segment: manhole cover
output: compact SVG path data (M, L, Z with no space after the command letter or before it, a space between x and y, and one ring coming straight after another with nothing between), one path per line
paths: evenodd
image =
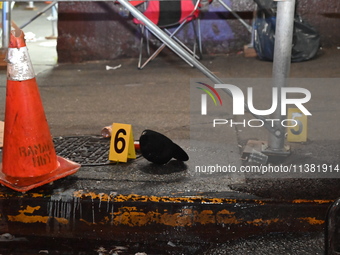
M78 137L58 137L53 139L54 144L57 155L63 157L80 164L83 166L90 165L88 166L99 165L105 165L115 163L108 160L109 151L110 145L110 139L106 138L91 136L80 136Z

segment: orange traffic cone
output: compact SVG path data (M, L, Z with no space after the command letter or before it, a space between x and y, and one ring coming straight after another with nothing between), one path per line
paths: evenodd
M80 167L80 165L63 158L57 156L45 115L34 73L24 38L24 33L17 27L11 34L7 58L8 63L7 68L6 102L4 138L2 164L0 167L0 183L17 191L24 192L31 189L75 173Z

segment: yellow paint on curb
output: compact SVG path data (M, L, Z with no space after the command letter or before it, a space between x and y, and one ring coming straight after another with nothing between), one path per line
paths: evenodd
M297 203L301 204L306 203L312 203L325 204L334 202L334 200L311 200L299 199L295 199L297 200L293 200L292 203Z
M254 200L249 200L245 199L241 200L234 199L214 198L207 198L199 196L178 197L158 196L148 196L132 194L128 195L118 195L114 192L108 193L85 192L81 190L77 190L69 193L69 201L79 201L83 199L99 200L101 202L121 203L126 202L181 203L185 204L177 212L169 213L167 209L160 211L156 208L153 210L145 212L134 206L128 206L120 205L116 211L107 212L107 215L100 215L101 218L96 221L89 221L83 218L77 219L81 222L90 226L99 224L122 225L133 227L144 226L152 224L158 224L175 227L191 227L199 224L202 225L216 224L237 225L245 224L257 226L266 226L281 222L279 218L265 219L260 219L247 220L241 217L237 217L236 212L224 209L220 210L214 210L208 209L200 211L189 205L194 203L205 204L220 204L251 203L255 206L269 205L272 201ZM39 215L40 206L31 206L27 205L26 208L19 210L17 215L7 215L8 221L26 223L42 223L47 224L51 218L64 225L69 224L70 219L58 217ZM285 201L285 203L296 204L304 204L309 203L322 204L331 203L331 200L309 200L297 199L289 202ZM324 224L324 220L320 220L312 217L298 218L298 219L311 225L319 225ZM39 193L32 193L28 195L35 198L46 197ZM0 198L5 196L4 193L0 193ZM22 194L22 196L28 196L27 194ZM275 200L273 203L278 204ZM73 210L80 210L79 208Z
M325 223L325 220L319 220L314 217L305 217L303 218L298 218L300 219L308 222L309 224L314 225L321 225Z
M20 210L18 215L7 215L8 221L14 222L29 223L44 223L46 224L51 217L49 216L33 215L29 215L27 214L32 214L36 211L40 209L40 206L33 207L29 206L27 206L26 209ZM67 219L63 218L52 217L60 223L65 225L68 224L69 221Z

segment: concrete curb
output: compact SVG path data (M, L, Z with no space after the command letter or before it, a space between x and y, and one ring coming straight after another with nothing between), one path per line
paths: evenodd
M217 196L176 194L169 196L160 196L129 194L119 194L115 192L96 192L70 189L62 191L22 193L10 192L3 188L0 192L0 209L1 213L0 232L7 232L17 236L109 240L124 241L139 242L150 240L169 241L170 236L172 241L199 242L224 242L229 240L274 232L305 232L324 231L325 217L332 200L285 200L263 199L245 194L233 192L221 194Z

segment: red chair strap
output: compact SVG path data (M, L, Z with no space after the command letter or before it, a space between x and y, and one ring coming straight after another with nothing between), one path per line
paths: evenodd
M152 0L147 3L147 9L142 13L154 23L160 27L165 27L181 23L185 20L192 20L193 18L197 18L199 14L199 10L195 10L195 6L192 0L177 0L179 1L174 0L164 1L165 0L159 1ZM135 23L138 23L135 19Z

